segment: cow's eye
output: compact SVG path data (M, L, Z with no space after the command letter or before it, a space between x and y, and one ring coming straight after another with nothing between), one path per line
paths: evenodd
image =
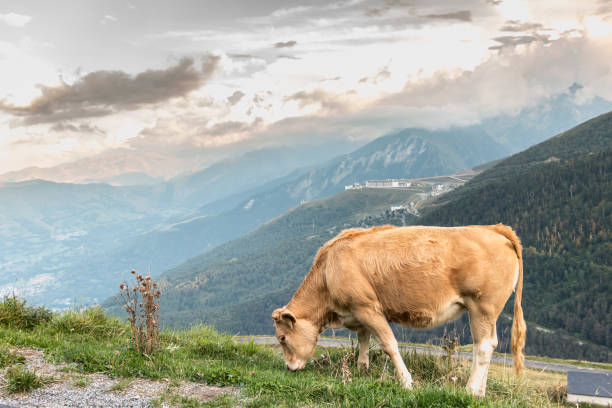
M280 343L281 342L284 342L286 338L286 337L285 335L281 335L279 338Z

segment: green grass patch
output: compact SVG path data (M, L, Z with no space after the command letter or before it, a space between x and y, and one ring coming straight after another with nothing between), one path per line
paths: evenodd
M2 302L0 302L0 326L15 328L30 329L51 320L53 315L49 310L43 307L34 307L26 306L26 301L19 299L15 295L4 297Z
M39 388L51 381L51 379L38 376L22 364L18 364L8 368L5 374L5 382L6 380L5 388L8 393L18 393L27 392L33 389Z
M4 345L0 345L0 368L10 367L15 364L25 362L25 358L22 356L10 350Z
M51 329L58 333L67 334L82 334L99 338L122 336L129 331L129 326L124 322L115 317L112 317L107 314L99 307L92 307L76 311L70 310L54 316L49 325Z
M90 385L92 381L90 377L86 375L80 375L73 378L72 381L73 386L81 388L85 388Z
M229 335L221 334L206 326L197 326L185 331L165 331L160 334L160 348L149 356L137 353L128 332L122 329L122 323L104 316L98 309L55 315L52 320L27 330L0 326L0 339L15 347L32 347L44 350L46 358L52 361L67 363L78 372L85 373L99 372L124 380L123 385L135 378L164 379L170 381L171 386L185 380L220 386L232 386L240 389L240 396L221 396L210 402L202 402L179 396L172 389L158 400L159 405L166 402L179 406L232 406L238 404L244 407L378 407L547 407L554 406L544 390L535 389L522 383L489 379L488 396L483 399L474 398L464 391L468 376L469 367L435 354L408 353L403 356L415 382L414 390L405 390L396 382L393 364L380 349L370 350L370 368L367 373L357 368L357 352L356 348L332 349L318 348L312 361L300 372L288 372L278 349L254 344L237 344Z

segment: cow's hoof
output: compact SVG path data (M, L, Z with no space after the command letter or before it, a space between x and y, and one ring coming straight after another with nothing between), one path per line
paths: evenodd
M367 362L358 362L358 368L366 373L370 372L369 371L369 363Z
M467 390L467 391L472 395L476 397L484 397L485 395L485 390L480 388L476 389L469 386L468 385Z

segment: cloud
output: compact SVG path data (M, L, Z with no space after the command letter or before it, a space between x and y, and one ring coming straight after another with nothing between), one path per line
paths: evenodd
M599 6L596 12L598 15L603 16L607 15L612 13L612 0L599 0L598 2Z
M431 14L424 16L432 19L441 19L454 20L458 20L466 22L472 22L472 13L468 10L458 11L454 12L438 14Z
M274 45L275 48L290 48L295 46L296 44L297 46L297 42L293 40L289 41L283 42L276 42Z
M605 41L592 41L587 38L563 38L549 43L535 42L525 49L508 48L490 58L474 69L457 73L439 73L426 80L408 83L403 91L379 100L362 113L366 117L394 117L396 122L400 116L409 126L439 127L477 123L485 118L501 114L513 114L525 107L534 105L543 99L565 90L573 83L583 84L585 94L596 94L612 101L612 73L607 62L612 60L612 50Z
M340 94L331 93L321 89L316 89L312 91L301 91L285 97L285 101L296 101L301 109L313 105L317 105L320 107L320 111L329 113L334 112L339 112L347 110L350 105L350 103Z
M379 17L385 14L394 9L402 8L406 8L411 6L411 2L407 0L385 0L383 5L380 7L367 9L364 14L369 17Z
M533 22L524 22L516 20L509 20L505 22L505 25L500 28L500 31L507 32L522 32L529 31L546 30L550 30L544 28L542 24Z
M278 55L277 58L280 59L300 60L302 58L294 56L290 55Z
M23 27L31 21L32 17L30 16L10 12L6 14L0 14L0 21L10 26L15 27Z
M506 36L501 36L493 38L493 40L499 43L501 43L498 45L488 47L491 50L499 50L505 47L514 47L518 45L529 44L535 42L549 43L549 36L537 34L532 35Z
M70 132L88 134L105 134L105 132L97 126L93 126L85 123L77 124L70 123L64 122L59 122L50 127L51 131L60 133L63 132Z
M229 104L233 106L234 105L240 101L245 95L246 94L239 90L236 90L231 96L227 98Z
M242 60L248 60L258 58L253 55L247 54L228 54L228 57L233 59Z
M109 23L114 23L118 22L118 21L117 17L110 15L106 15L101 19L100 23L104 25L105 25Z
M85 117L104 116L120 111L138 109L174 98L187 95L188 93L201 87L216 71L220 57L207 54L203 59L201 70L195 68L193 58L183 58L174 66L160 70L148 70L135 75L131 75L122 71L97 71L87 74L71 84L64 82L57 86L40 85L41 95L25 106L17 106L9 104L4 100L0 100L0 110L23 119L16 125L27 125L41 123L46 123Z
M362 83L368 83L377 84L383 81L387 80L391 78L391 73L389 68L390 64L390 61L389 63L383 67L374 75L370 77L364 77L362 78L357 82Z
M493 5L499 5L503 3L503 0L486 0L486 3Z

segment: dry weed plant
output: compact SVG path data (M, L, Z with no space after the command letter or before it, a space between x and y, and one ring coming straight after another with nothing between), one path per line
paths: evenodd
M136 276L136 286L131 289L125 280L120 286L120 293L117 300L128 315L127 319L131 327L133 340L138 353L142 353L148 355L158 347L159 321L159 299L161 295L161 291L149 276L144 277L132 269L131 274Z

